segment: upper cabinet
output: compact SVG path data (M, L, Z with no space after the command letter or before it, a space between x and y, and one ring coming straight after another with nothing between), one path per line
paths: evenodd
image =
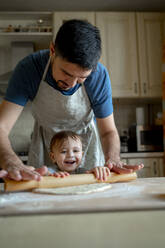
M138 43L139 65L139 71L141 87L141 95L149 97L161 97L162 93L162 51L163 39L165 39L165 13L149 13L137 13L137 23Z
M137 41L136 34L135 13L127 12L97 12L96 15L96 26L100 29L102 41L102 55L101 62L106 66L109 71L111 80L112 88L112 93L113 97L134 97L139 96L139 88L138 84L139 80L138 76L137 55Z
M121 97L125 98L134 97L144 97L157 98L162 96L162 45L165 38L165 13L136 12L0 12L0 83L4 83L13 69L13 65L19 59L18 54L24 55L20 47L21 54L17 52L17 45L23 46L27 46L26 42L33 43L34 47L34 51L41 49L48 48L50 41L54 39L60 26L67 20L72 19L82 19L87 20L98 27L100 29L102 41L102 54L101 61L107 68L109 72L112 86L112 95L117 98Z
M96 25L100 28L103 46L102 58L101 60L109 70L111 80L113 97L161 97L162 93L162 74L161 70L162 58L162 43L165 36L165 13L147 13L119 12L98 12L96 15Z
M83 19L88 21L94 25L95 25L95 12L54 12L53 17L53 21L54 39L61 25L66 21L70 19Z

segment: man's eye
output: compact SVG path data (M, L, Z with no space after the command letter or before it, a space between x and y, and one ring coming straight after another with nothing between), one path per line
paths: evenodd
M87 78L82 78L84 79L78 79L78 83L80 83L80 84L84 82L86 79Z

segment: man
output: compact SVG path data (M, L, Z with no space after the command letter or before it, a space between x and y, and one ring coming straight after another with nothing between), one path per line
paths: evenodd
M5 98L0 107L0 165L3 170L2 174L6 173L9 178L16 180L28 180L32 179L39 180L47 171L47 167L42 167L44 164L50 167L54 167L49 158L49 144L52 136L57 132L64 130L71 130L79 134L82 138L84 146L84 160L81 166L89 170L97 166L106 166L111 170L118 173L128 173L142 168L144 165L128 166L120 162L120 143L118 133L114 121L110 81L108 73L105 67L98 62L101 54L101 42L99 30L88 22L79 20L71 20L64 23L61 27L56 37L55 43L50 43L50 50L44 50L30 55L21 61L17 66L9 83L8 89ZM28 100L32 101L32 113L35 119L35 124L29 154L28 165L32 167L25 166L17 156L12 149L8 136L12 128L22 111ZM34 167L41 167L35 171ZM96 124L94 121L94 115L96 119Z

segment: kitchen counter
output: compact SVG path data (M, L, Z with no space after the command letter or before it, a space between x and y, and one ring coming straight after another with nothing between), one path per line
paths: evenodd
M10 247L15 248L21 248L36 247L45 248L46 246L60 248L66 247L72 248L74 244L76 248L92 247L99 248L101 247L106 248L137 248L141 247L160 248L164 248L165 240L165 178L141 178L127 183L118 183L112 184L112 188L104 192L94 193L86 195L76 195L68 196L42 195L29 192L7 193L1 193L0 198L0 248Z
M146 210L165 209L165 176L160 178L139 178L133 181L125 183L116 183L112 184L112 188L103 192L101 192L83 195L55 195L41 194L29 192L4 193L2 192L0 196L0 216L22 215L37 214L58 214L65 213L63 214L98 212L125 211L142 210Z
M121 158L161 158L159 157L163 158L164 154L164 152L131 152L133 153L129 152L127 153L123 153L119 154L121 155Z

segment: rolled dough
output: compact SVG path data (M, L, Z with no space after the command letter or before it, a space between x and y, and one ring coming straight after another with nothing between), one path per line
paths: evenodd
M87 194L96 192L100 192L111 188L112 187L111 184L107 183L97 183L95 184L86 184L77 186L73 186L58 188L38 188L33 190L32 192L37 193L49 194L62 195L74 195Z

